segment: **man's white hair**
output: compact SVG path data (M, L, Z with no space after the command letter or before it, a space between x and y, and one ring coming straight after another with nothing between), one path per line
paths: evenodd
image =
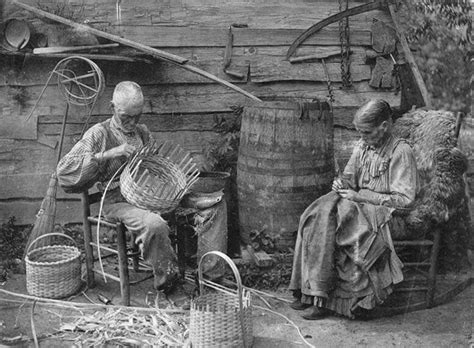
M144 98L141 87L136 83L132 81L123 81L118 83L115 88L113 94L112 102L114 106L122 108L128 106L142 105L144 101Z

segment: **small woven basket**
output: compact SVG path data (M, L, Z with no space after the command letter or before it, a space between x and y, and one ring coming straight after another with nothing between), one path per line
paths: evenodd
M58 233L49 233L36 238L28 247L25 259L26 267L26 283L28 293L35 296L49 298L63 298L74 294L81 288L81 267L80 252L74 239L64 234ZM72 241L75 246L57 245L50 245L30 250L33 245L42 238L50 237L55 235L63 237Z
M161 213L168 212L176 208L180 201L194 183L198 180L199 172L189 153L185 152L177 145L166 143L158 145L155 141L143 147L134 155L126 166L120 177L120 185L122 194L128 202L140 208Z
M240 275L237 268L231 259L223 253L218 251L210 251L201 257L198 268L200 289L200 296L191 302L190 317L190 340L193 347L251 347L253 342L253 335L252 312L250 297L250 292L243 288ZM231 290L207 280L203 279L202 263L205 257L212 254L223 258L230 266L237 281L237 290ZM204 284L221 291L217 293L203 294L203 290Z

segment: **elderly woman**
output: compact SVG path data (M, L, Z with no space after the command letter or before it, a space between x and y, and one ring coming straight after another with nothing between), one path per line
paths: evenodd
M313 202L301 216L298 231L290 287L296 299L290 306L297 310L306 310L302 317L309 320L316 320L327 316L334 312L352 318L358 313L370 309L383 302L392 291L392 285L402 281L401 262L395 253L389 228L389 224L394 210L408 208L414 201L417 192L418 178L415 159L411 147L403 140L395 137L391 134L392 112L388 103L383 100L370 100L356 112L353 123L361 136L342 175L333 182L332 191Z
M144 104L144 99L141 88L138 84L130 81L122 81L115 88L112 101L113 116L104 122L96 124L87 131L83 137L59 163L57 169L57 173L60 186L67 192L81 192L97 183L97 187L102 192L109 183L104 202L103 213L109 220L123 222L128 230L133 234L136 242L140 248L144 260L153 266L154 274L154 286L158 289L170 286L177 276L178 272L176 257L169 238L169 227L165 221L160 215L134 206L126 202L120 191L119 175L109 184L110 180L127 159L137 148L150 141L152 135L144 124L138 124Z

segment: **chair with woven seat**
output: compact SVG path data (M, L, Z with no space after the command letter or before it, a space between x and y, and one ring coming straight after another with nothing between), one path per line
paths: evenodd
M436 288L436 277L439 266L439 259L442 242L442 236L454 215L459 210L465 195L464 183L462 177L467 168L467 163L464 154L456 147L457 135L460 119L449 112L439 111L414 110L394 122L394 133L401 137L408 139L413 145L420 175L422 189L416 199L414 207L408 211L396 211L391 222L391 229L396 252L404 264L404 275L413 270L427 281L423 284L416 284L416 279L405 281L399 286L395 288L395 292L425 292L425 301L410 304L406 307L392 308L394 314L399 310L408 311L432 307L437 304L435 296Z
M91 194L87 191L83 191L81 195L83 218L84 246L85 250L85 260L87 275L87 283L90 288L95 287L95 272L120 283L121 299L122 305L130 306L130 286L150 278L151 275L133 282L130 281L129 270L129 260L131 259L134 272L140 272L139 261L139 257L140 253L137 246L132 239L129 247L127 247L127 230L124 224L120 222L111 222L101 217L100 222L100 227L106 227L115 230L117 234L117 250L93 241L92 234L92 225L97 225L99 221L98 217L91 216L90 205L100 202L101 198L101 192ZM118 266L119 272L118 276L94 268L94 255L93 248L100 248L102 250L118 256ZM170 237L175 248L180 244L175 229L175 222L174 211L161 215L169 224L173 233ZM178 263L181 273L183 272L182 261L184 257L180 256L182 253L182 248L178 250Z

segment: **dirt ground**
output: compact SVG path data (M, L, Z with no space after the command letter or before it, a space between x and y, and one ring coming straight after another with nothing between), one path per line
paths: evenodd
M427 310L422 310L394 316L362 321L333 317L318 321L306 321L300 317L300 313L291 309L286 302L270 298L266 298L274 311L284 315L287 319L269 311L260 308L266 305L258 298L253 299L253 319L254 341L253 348L285 348L309 346L302 341L295 327L288 322L289 319L298 327L307 341L315 347L474 347L473 327L474 317L474 286L471 285L446 303ZM0 291L0 347L33 347L31 324L32 302L26 302L21 298L8 295ZM36 302L33 319L35 330L41 347L80 347L81 343L60 335L49 339L47 334L53 334L66 322L67 311ZM71 301L84 302L92 301L98 303L98 294L106 295L115 304L119 304L120 296L118 284L110 281L106 284L99 278L95 289L86 289L87 299L80 293ZM171 304L184 309L189 300L193 287L192 283L186 282L167 299L162 297L158 302L161 309ZM132 288L132 306L146 306L147 293L153 297L157 294L152 288L152 280L147 280ZM16 274L10 273L6 281L0 284L0 289L20 294L27 294L24 274ZM474 272L468 271L463 274L445 276L452 284L472 277ZM264 292L289 300L290 296L285 290Z

